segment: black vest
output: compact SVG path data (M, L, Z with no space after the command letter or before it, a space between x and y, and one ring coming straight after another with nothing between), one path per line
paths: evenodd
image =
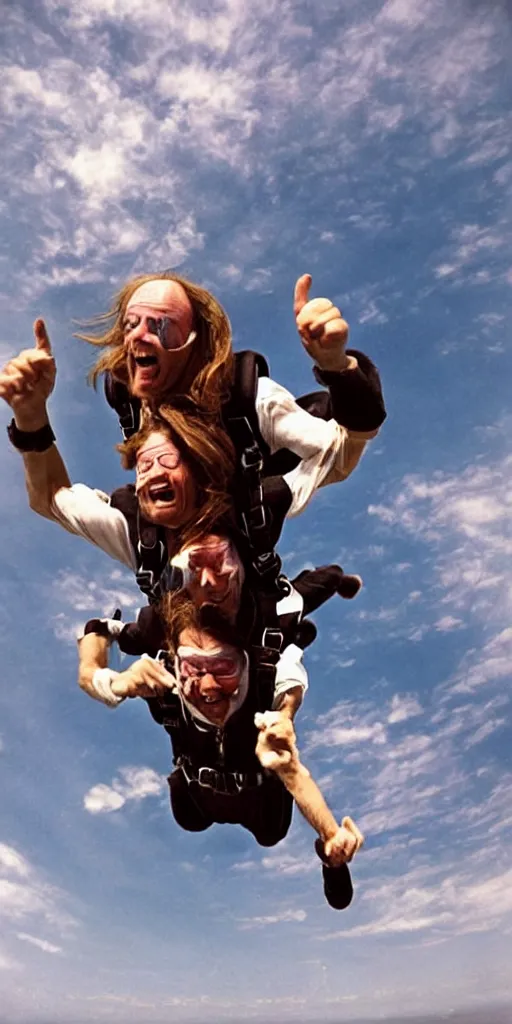
M171 693L164 698L148 698L147 702L152 716L156 722L164 727L171 740L174 764L183 757L197 768L207 767L220 771L243 773L261 772L261 766L255 754L258 731L254 723L254 716L257 711L270 710L271 702L261 700L251 677L251 672L247 695L242 707L230 717L223 728L196 722L177 694Z

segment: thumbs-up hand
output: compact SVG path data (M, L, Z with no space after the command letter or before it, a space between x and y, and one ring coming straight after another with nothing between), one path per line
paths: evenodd
M330 300L325 298L309 299L309 295L312 279L309 274L304 274L296 281L294 297L294 311L298 331L305 349L321 370L336 371L347 369L348 359L345 353L345 349L348 339L349 328L340 311Z
M47 331L43 320L37 319L34 325L34 347L23 351L7 363L0 372L0 397L4 399L14 412L17 425L21 430L36 430L47 422L46 402L55 385L56 368Z

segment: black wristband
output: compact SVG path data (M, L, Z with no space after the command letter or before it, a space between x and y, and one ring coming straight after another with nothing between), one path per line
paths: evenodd
M314 365L313 371L316 380L329 389L333 417L340 424L350 430L366 432L378 429L386 419L386 413L378 370L369 358L359 351L349 349L346 354L357 359L358 367L348 371L325 371Z
M91 619L86 624L83 631L84 638L88 634L92 633L108 640L112 640L108 625L106 622L99 619Z
M43 452L50 448L55 440L55 436L49 423L34 431L23 431L19 429L13 419L7 428L7 432L9 439L14 447L21 452Z

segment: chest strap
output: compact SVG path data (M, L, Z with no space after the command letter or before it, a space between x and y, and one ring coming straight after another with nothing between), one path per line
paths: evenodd
M182 771L187 783L195 782L204 787L224 795L234 796L244 790L256 788L262 785L265 779L264 772L237 773L233 772L220 772L209 767L196 768L187 757L179 757L176 762L176 766Z

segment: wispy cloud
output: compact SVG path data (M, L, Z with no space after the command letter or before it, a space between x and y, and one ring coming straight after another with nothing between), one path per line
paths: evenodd
M511 882L512 874L510 870L498 873L476 881L471 870L461 871L436 880L429 886L424 884L420 871L416 869L403 878L387 882L364 893L362 900L367 907L385 908L382 914L378 912L366 923L325 935L321 937L325 942L342 936L361 937L382 937L428 931L441 939L446 939L453 934L491 931L507 920L512 910Z
M14 921L33 922L36 927L43 925L46 929L51 928L61 936L69 934L79 923L65 908L67 897L63 891L46 881L41 874L19 850L6 844L0 844L0 916L3 920L4 926Z
M53 954L62 952L62 948L40 938L32 936L26 933L18 932L16 937L20 940L30 943L40 949L41 951Z
M429 478L405 476L400 489L388 504L369 504L368 513L392 529L398 529L431 546L436 554L436 576L442 591L441 602L457 609L470 609L481 617L498 612L505 615L510 606L511 593L507 575L504 571L505 560L512 554L512 542L509 538L511 458L507 457L500 462L470 465L459 474L449 475L438 471ZM441 617L436 626L442 629L457 624L452 617Z
M305 921L307 917L306 911L300 909L298 910L283 910L273 915L261 916L257 916L250 918L242 918L239 927L240 930L247 930L285 923L301 923Z
M107 617L112 615L116 607L120 607L125 623L134 618L141 603L141 595L135 583L132 575L119 569L114 569L92 578L68 569L58 572L51 586L51 607L54 609L63 608L52 616L53 628L57 639L73 644L81 632L87 619L94 617Z

